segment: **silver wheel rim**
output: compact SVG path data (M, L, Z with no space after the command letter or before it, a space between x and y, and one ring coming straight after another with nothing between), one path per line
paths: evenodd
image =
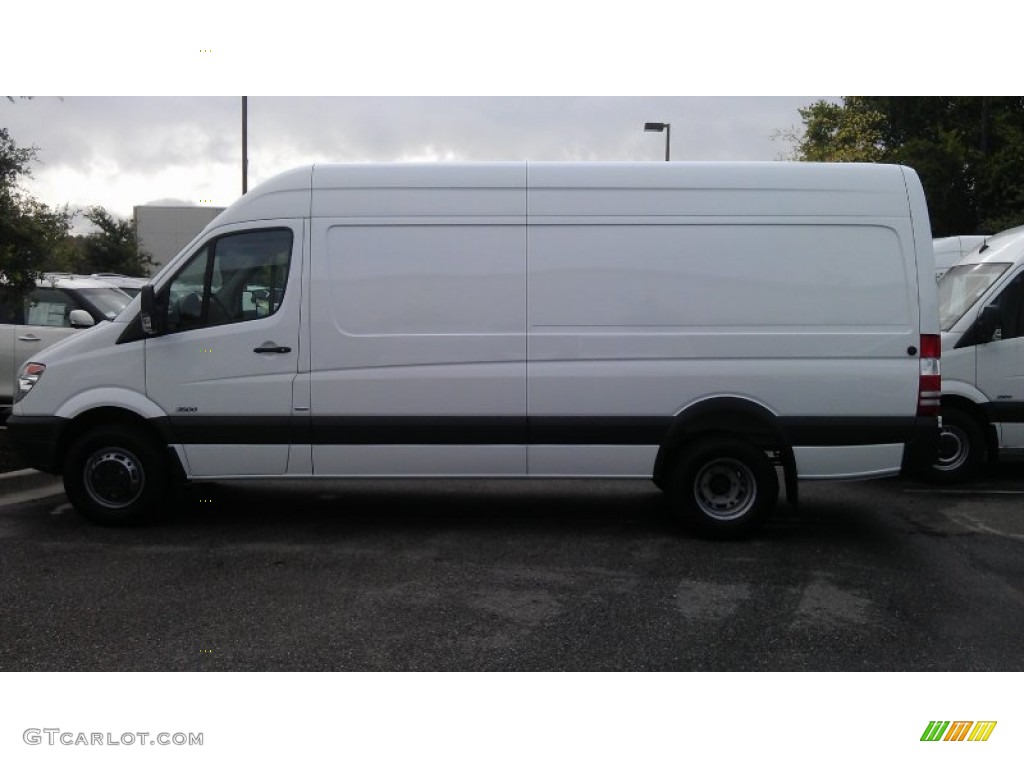
M957 426L945 426L941 430L939 440L938 461L935 465L936 469L947 472L956 470L962 467L967 460L969 453L969 442L966 432Z
M757 498L757 482L753 473L747 465L737 460L729 458L717 458L703 465L696 474L693 487L694 497L699 508L707 516L720 521L735 520L747 514L753 507Z
M83 475L85 488L90 498L96 503L107 508L118 509L128 507L140 497L143 490L145 477L141 463L136 456L126 449L115 447L107 447L95 451L85 463Z

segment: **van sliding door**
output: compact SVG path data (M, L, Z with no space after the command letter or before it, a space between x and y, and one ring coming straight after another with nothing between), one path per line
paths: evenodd
M314 474L342 476L523 475L526 471L525 223L442 217L424 224L421 219L377 222L313 219L311 289L311 430Z

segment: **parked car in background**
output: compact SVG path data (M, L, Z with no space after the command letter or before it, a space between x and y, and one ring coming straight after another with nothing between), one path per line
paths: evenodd
M113 285L132 297L138 294L141 290L143 286L147 284L149 278L136 277L132 277L116 273L94 273L89 277Z
M930 479L940 482L959 482L973 477L987 460L996 458L1000 452L1024 449L1024 226L988 237L986 242L954 264L939 282L940 325L942 329L942 424L938 462L928 472Z
M11 409L17 372L30 357L79 329L90 327L101 321L112 320L132 299L125 292L109 284L95 279L60 275L49 275L37 281L37 287L16 304L0 302L0 421L5 420Z
M956 262L982 244L988 236L984 235L960 235L933 239L933 247L935 256L936 276L937 281Z

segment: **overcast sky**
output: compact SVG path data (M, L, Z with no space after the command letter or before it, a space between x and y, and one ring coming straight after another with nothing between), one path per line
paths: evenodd
M821 97L331 97L248 98L250 187L279 172L309 162L539 160L618 160L663 161L666 135L643 132L645 121L670 122L672 160L775 160L792 148L776 132L800 125L798 109ZM19 145L40 148L28 190L45 204L78 208L99 204L121 217L131 216L133 206L155 202L226 206L241 194L241 97L73 97L0 100L0 122Z
M432 160L663 160L664 135L642 132L646 120L672 123L672 160L776 160L791 148L775 134L801 125L797 109L821 98L800 93L1003 93L1019 90L1015 26L946 12L941 1L923 12L919 4L860 0L855 14L812 0L724 0L702 4L647 0L519 0L514 4L459 0L385 0L375 3L324 4L313 0L291 0L283 8L245 8L203 0L178 0L154 17L141 16L129 0L51 1L45 19L27 2L6 7L4 20L20 33L4 37L0 55L4 94L38 94L31 100L0 98L0 122L19 145L40 148L28 191L49 205L100 206L126 218L134 206L157 201L226 206L241 192L241 98L224 94L258 94L249 98L250 186L301 163Z

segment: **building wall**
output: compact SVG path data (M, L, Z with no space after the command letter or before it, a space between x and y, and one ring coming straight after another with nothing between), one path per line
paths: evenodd
M141 248L152 254L155 265L149 269L153 275L186 245L211 221L225 209L216 207L184 206L144 206L134 207L134 216L137 235Z

